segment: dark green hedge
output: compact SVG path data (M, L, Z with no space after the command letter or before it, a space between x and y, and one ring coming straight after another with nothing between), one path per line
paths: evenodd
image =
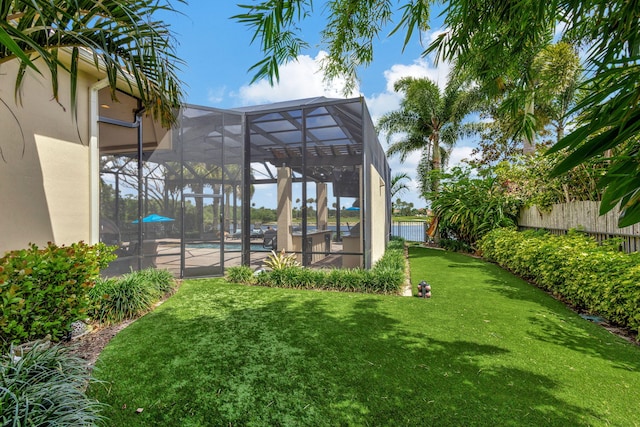
M572 231L566 235L558 236L535 231L519 232L513 229L498 229L489 233L481 240L480 248L484 257L535 283L541 287L561 297L576 307L601 316L621 326L640 331L640 253L626 254L618 250L619 241L613 239L602 245L580 232Z
M81 242L66 246L57 246L51 243L41 250L34 243L27 249L17 250L8 252L0 260L0 349L4 351L12 344L22 343L50 335L53 342L62 338L70 331L70 323L86 317L88 306L87 293L98 277L101 269L105 268L114 257L112 248L102 244L90 245Z

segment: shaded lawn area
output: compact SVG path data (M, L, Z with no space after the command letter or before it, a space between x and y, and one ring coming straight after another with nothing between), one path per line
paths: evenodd
M97 376L109 384L91 386L90 395L113 406L107 414L115 426L284 425L327 426L347 425L430 426L503 426L638 425L637 403L640 399L640 349L579 317L548 295L495 266L467 256L422 248L411 248L412 284L425 278L433 287L433 299L250 287L228 284L219 279L186 281L178 293L154 311L120 332L99 357Z

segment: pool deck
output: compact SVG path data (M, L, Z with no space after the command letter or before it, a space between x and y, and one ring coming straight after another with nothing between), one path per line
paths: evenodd
M211 272L220 267L221 249L214 247L187 247L185 249L185 269L192 272L189 276L199 276L212 275ZM154 263L157 268L166 269L178 276L180 272L181 263L179 239L159 239L157 243L157 249ZM334 242L331 245L331 254L310 266L313 268L340 268L342 264L342 244ZM242 265L242 252L238 250L224 250L224 263L225 267ZM265 259L272 253L266 249L259 252L255 251L251 252L250 266L254 269L262 267ZM242 242L238 239L227 239L224 243L238 244ZM254 238L254 242L259 241ZM199 270L203 274L198 274Z

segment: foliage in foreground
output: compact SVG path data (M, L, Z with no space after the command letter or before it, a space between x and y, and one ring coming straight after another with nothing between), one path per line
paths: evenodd
M65 337L70 330L71 323L86 317L88 306L87 292L93 287L101 269L105 268L114 257L112 248L101 243L90 245L80 242L67 246L57 246L52 243L41 249L34 244L27 249L17 250L8 252L0 260L0 350L6 350L10 345L50 336L55 341Z
M120 322L127 319L134 319L149 311L155 302L164 296L173 293L176 288L176 284L170 272L166 270L157 270L152 268L130 273L118 278L99 279L94 288L90 290L89 295L92 305L88 316L93 320L106 325Z
M459 241L461 248L473 248L478 240L487 233L496 228L514 225L517 217L520 203L514 198L509 195L496 179L491 168L480 172L480 176L476 177L472 174L472 170L457 167L452 169L451 173L445 175L440 193L433 200L432 207L434 214L439 219L438 228L442 237Z
M543 288L554 293L578 308L602 316L618 325L640 331L640 253L626 254L618 250L619 242L613 239L600 246L596 241L577 231L570 231L567 235L559 236L533 231L519 232L513 229L498 229L486 235L481 242L480 247L484 257L499 264L524 278L533 281Z
M51 75L51 97L59 102L59 79L64 75L69 80L71 108L75 112L77 105L77 92L83 52L92 56L95 67L104 69L114 100L120 79L127 81L148 112L168 127L175 122L175 109L181 104L182 92L177 73L181 61L176 54L176 43L168 25L158 18L159 14L177 12L169 1L135 1L111 0L107 3L90 0L61 1L48 0L20 1L2 1L0 16L0 64L15 58L20 62L20 68L15 77L15 93L18 98L28 66L43 76L47 71ZM70 64L66 64L61 49L67 49L70 56Z
M248 266L230 267L227 271L226 279L230 282L248 284L257 284L262 286L307 289L334 290L356 292L391 294L399 292L405 280L405 273L404 240L395 239L390 241L387 250L381 259L377 261L372 270L356 269L334 269L328 270L312 269L284 262L275 262L274 258L281 258L279 254L274 254L270 257L272 270L260 272L256 277Z
M49 348L40 342L20 357L4 354L0 362L0 424L4 426L85 426L94 425L103 420L99 413L107 406L94 400L87 398L84 391L90 379L83 360L68 356L66 349L57 345Z
M550 177L550 173L555 166L566 158L566 153L545 154L543 150L538 150L535 154L515 156L510 162L500 162L495 169L498 180L512 198L518 200L527 207L536 205L543 210L550 210L553 204L587 200L598 201L601 197L601 191L597 186L597 182L604 170L604 161L600 158L582 163L559 177Z

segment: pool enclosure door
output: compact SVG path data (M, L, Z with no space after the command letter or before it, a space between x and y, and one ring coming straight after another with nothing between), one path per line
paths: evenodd
M220 195L206 194L185 194L182 212L183 217L182 266L183 277L198 277L220 275L224 272L224 231L221 226L224 222L224 210L221 205L224 198Z

